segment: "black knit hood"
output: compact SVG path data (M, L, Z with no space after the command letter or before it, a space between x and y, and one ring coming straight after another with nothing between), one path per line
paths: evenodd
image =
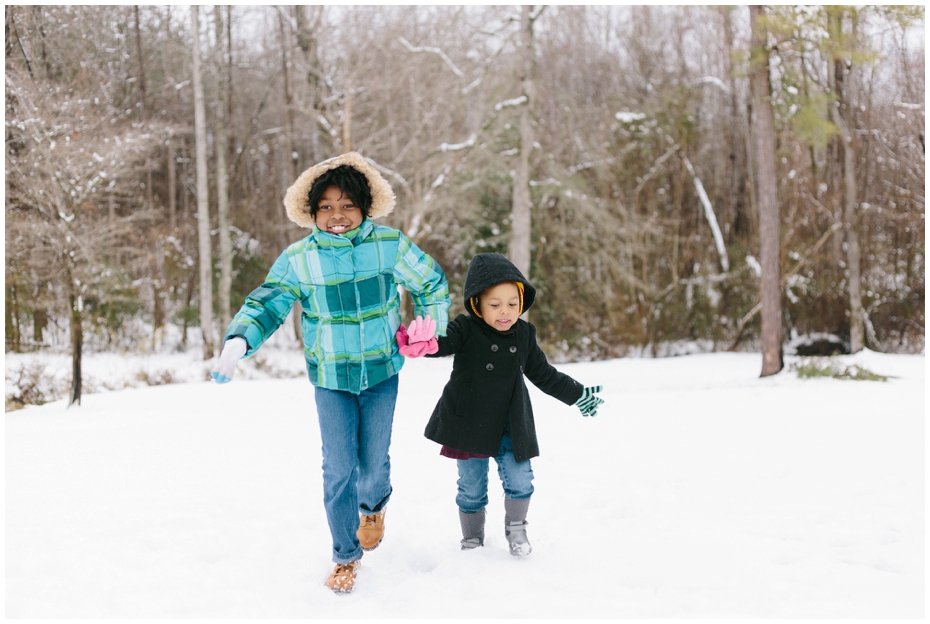
M504 256L496 253L483 253L477 255L471 260L466 277L464 289L464 295L466 302L466 308L471 315L475 317L475 312L469 301L487 289L503 282L518 282L523 285L522 304L522 313L528 311L535 299L536 290L529 282L517 267Z

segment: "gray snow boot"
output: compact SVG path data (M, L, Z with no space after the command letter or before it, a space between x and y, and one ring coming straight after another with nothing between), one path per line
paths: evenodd
M504 505L505 509L505 535L509 544L510 554L519 557L529 555L532 550L526 534L526 527L529 523L525 520L529 505L530 499L516 500L505 497Z
M459 510L459 516L463 537L461 543L461 550L468 550L483 546L484 538L484 531L486 515L486 509L481 509L480 511L472 513L466 513Z

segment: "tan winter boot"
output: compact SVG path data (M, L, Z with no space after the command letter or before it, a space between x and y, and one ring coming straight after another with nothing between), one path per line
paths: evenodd
M355 586L357 571L361 564L361 560L357 560L346 564L336 564L335 569L324 583L324 585L339 594L347 594L352 592Z
M382 510L373 514L360 516L360 525L357 533L357 537L363 550L368 551L375 549L383 539L384 531L384 519L387 508L382 508Z

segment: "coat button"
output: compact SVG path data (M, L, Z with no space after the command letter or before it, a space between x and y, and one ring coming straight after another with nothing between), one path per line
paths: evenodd
M497 352L499 347L495 344L492 344L491 347L492 352Z
M492 371L494 369L494 365L492 363L488 363L486 366L486 368L488 371Z
M515 346L511 346L509 349L511 353L516 353L517 351L517 347Z

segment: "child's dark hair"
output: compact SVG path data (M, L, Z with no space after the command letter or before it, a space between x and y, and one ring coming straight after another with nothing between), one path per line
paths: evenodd
M364 218L368 218L372 200L370 188L366 176L350 165L341 165L322 174L313 184L308 195L308 204L311 217L315 219L318 211L320 198L329 186L336 186L342 190L362 212Z

